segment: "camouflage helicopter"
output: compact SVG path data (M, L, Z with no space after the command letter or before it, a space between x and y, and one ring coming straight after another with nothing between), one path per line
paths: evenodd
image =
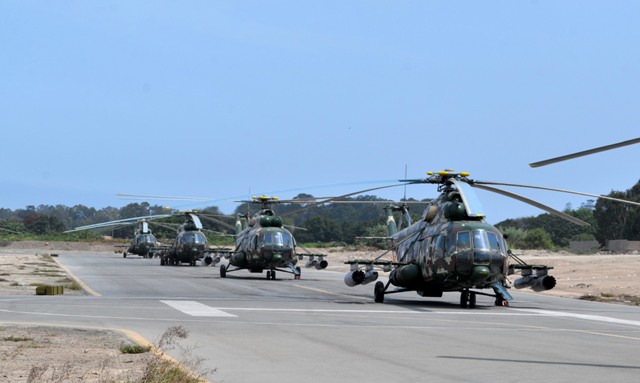
M351 287L377 281L379 269L390 273L387 284L379 281L374 285L374 302L382 303L386 294L414 291L424 297L441 297L444 292L460 292L460 307L475 308L477 294L494 297L496 305L507 306L512 297L507 290L510 286L507 275L519 273L521 277L512 282L515 289L530 288L537 292L552 289L556 283L555 278L549 274L550 267L543 265L530 265L511 253L501 232L484 220L485 216L471 187L498 193L532 205L579 225L589 225L586 222L519 195L489 186L498 185L540 188L531 186L471 180L466 172L441 171L436 173L428 172L429 178L400 181L409 184L437 184L440 195L429 203L418 222L412 223L398 232L391 207L387 208L387 218L388 238L397 257L393 262L377 259L369 260L353 260L345 263L352 265L344 278L345 284ZM541 189L598 197L636 205L640 204L609 197L549 188ZM476 290L493 289L493 295ZM404 214L408 214L407 208L401 208ZM390 285L395 285L397 289L389 290ZM509 264L510 259L514 260L514 264Z
M158 245L157 239L152 233L149 227L149 220L154 219L170 217L172 215L165 214L143 217L137 217L124 219L89 225L81 226L64 232L67 233L85 230L98 229L109 227L121 227L135 224L134 234L129 245L118 245L115 247L124 247L128 248L123 253L123 257L127 258L127 255L132 254L140 256L144 258L153 258L155 249Z
M137 226L134 232L134 236L128 248L123 253L123 257L126 257L128 253L138 255L144 258L153 258L154 254L154 249L158 244L156 237L152 233L148 221L144 220L139 221Z
M129 225L134 223L138 224L132 242L124 256L128 253L141 255L150 259L154 254L160 257L161 265L179 265L183 263L188 263L193 266L201 259L206 265L215 261L210 255L211 250L208 245L208 241L202 230L202 223L194 211L186 211L175 214L162 214L130 218L83 226L65 232L70 232L103 228L108 227ZM184 222L178 226L176 238L171 245L159 245L148 227L151 221L177 216L177 214L184 215ZM154 221L154 224L174 229L174 227Z
M244 269L252 273L261 273L266 270L266 279L276 280L276 271L280 271L293 274L295 279L301 279L301 268L296 265L299 259L309 257L306 267L314 267L319 270L326 268L328 264L323 254L314 254L310 253L302 254L296 252L296 243L292 234L284 227L282 217L276 215L271 208L273 204L284 202L275 197L270 197L262 195L243 202L261 204L261 209L243 225L239 214L236 221L236 245L235 250L224 253L224 257L229 260L228 265L220 264L220 277L225 278L228 273Z
M207 258L205 262L210 263L211 258L209 252L208 240L202 231L203 227L199 218L194 212L188 211L183 213L185 217L185 221L179 226L177 236L171 246L162 246L158 248L159 253L161 260L161 265L179 265L183 263L187 263L191 266L195 266L197 261Z
M640 138L636 138L612 144L599 147L578 152L549 159L528 164L531 167L539 167L575 158L589 155L605 151L638 143L640 143Z

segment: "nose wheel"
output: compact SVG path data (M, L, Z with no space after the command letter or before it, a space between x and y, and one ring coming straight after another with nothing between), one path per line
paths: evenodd
M460 307L465 308L476 308L476 293L467 289L461 292L460 301Z

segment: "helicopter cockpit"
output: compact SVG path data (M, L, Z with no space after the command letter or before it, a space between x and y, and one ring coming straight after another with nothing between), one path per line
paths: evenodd
M478 229L471 231L460 231L456 233L456 251L464 251L472 249L478 250L482 250L504 254L506 254L506 245L504 244L504 240L495 233Z
M151 234L140 234L142 235L138 235L135 239L135 243L136 245L149 244L153 244L157 243L155 237Z
M503 238L496 233L487 230L476 228L476 229L465 231L458 231L455 235L454 248L450 247L450 251L453 250L455 257L455 269L459 274L469 276L474 283L490 282L500 278L506 273L507 247Z
M181 235L176 240L182 245L186 244L191 245L207 245L207 240L204 234L198 231L192 232L186 232Z
M292 248L293 238L291 234L287 232L279 231L271 231L269 232L261 233L258 239L260 247L266 246L276 248Z

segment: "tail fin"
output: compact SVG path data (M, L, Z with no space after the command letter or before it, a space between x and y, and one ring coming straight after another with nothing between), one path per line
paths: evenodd
M387 219L386 224L387 222L388 236L390 237L396 234L398 230L397 227L393 214L393 206L389 205L384 207L387 217Z
M236 219L235 226L236 234L239 234L243 229L242 221L241 218L240 214L236 214Z

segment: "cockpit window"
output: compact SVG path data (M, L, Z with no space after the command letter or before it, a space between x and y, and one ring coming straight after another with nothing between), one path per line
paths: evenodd
M186 232L182 237L182 243L197 244L206 244L206 238L203 233L199 232Z
M458 232L457 237L456 246L456 250L459 251L463 251L471 249L471 245L470 232Z
M265 233L263 241L264 245L274 246L278 246L291 247L292 245L292 237L288 233L278 232L274 232L272 233Z
M489 247L487 243L487 240L485 236L485 232L481 230L476 230L472 233L474 234L473 239L473 245L474 249L479 250L488 249Z
M501 245L497 235L495 233L487 232L487 234L489 245L491 250L495 252L500 252L502 253Z
M154 239L153 238L150 234L145 234L138 236L136 239L136 243L140 244L145 243L154 243Z
M468 250L472 248L476 250L490 250L494 252L504 253L505 251L501 239L497 234L483 230L475 230L472 232L457 232L457 240L456 247L457 251L461 251ZM471 236L473 236L473 240L471 240Z

